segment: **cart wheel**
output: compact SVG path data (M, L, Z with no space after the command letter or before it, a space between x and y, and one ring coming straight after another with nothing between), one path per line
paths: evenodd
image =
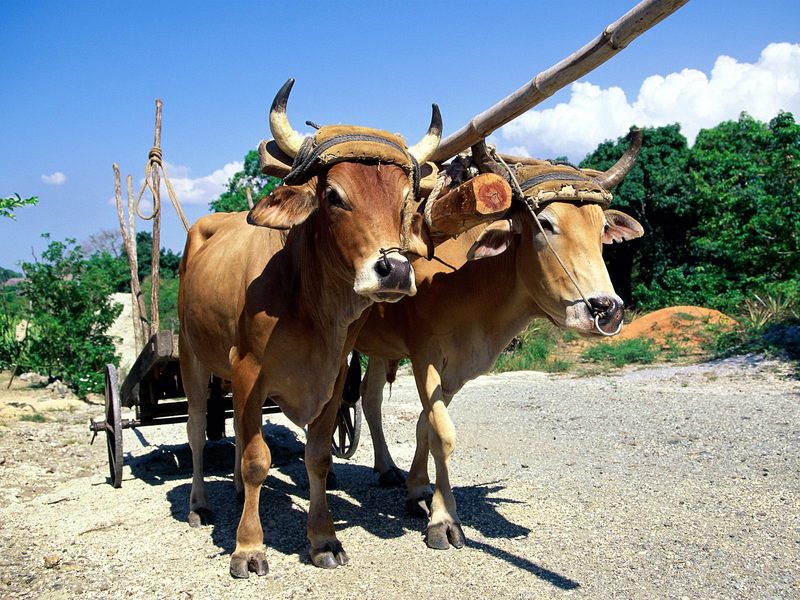
M123 456L122 443L121 405L120 401L117 369L109 363L105 369L105 425L111 484L116 488L121 487L122 479Z
M339 410L336 429L334 430L332 442L332 451L335 456L339 458L348 459L352 457L358 446L360 435L363 415L360 398L356 403L349 403L343 402Z

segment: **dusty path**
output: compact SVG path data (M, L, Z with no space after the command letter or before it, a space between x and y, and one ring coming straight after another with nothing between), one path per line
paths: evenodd
M217 511L215 525L191 530L185 523L191 466L182 425L125 432L126 465L122 489L114 490L106 483L105 444L86 445L88 409L48 413L48 423L8 421L0 429L0 597L19 598L480 598L800 598L800 384L783 364L740 358L712 365L653 368L585 378L524 372L485 377L471 383L453 403L459 439L453 463L453 483L469 545L462 550L434 551L423 546L421 521L404 516L402 492L376 488L371 470L371 446L366 433L353 462L338 465L340 490L330 494L330 504L351 565L329 572L310 566L305 545L306 476L302 461L302 435L279 416L266 425L275 463L262 493L262 519L266 530L270 574L236 582L226 574L239 511L230 483L231 442L212 443L207 451L211 500ZM417 407L411 377L401 375L386 406L388 437L398 463L408 466L413 450L411 438Z

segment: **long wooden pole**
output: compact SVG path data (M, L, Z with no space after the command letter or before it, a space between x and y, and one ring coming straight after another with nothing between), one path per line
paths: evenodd
M623 49L637 37L686 4L689 0L644 0L613 23L606 27L600 35L571 55L537 75L526 84L487 110L477 115L466 125L443 140L430 160L434 162L442 162L480 141L493 132L600 65Z
M144 315L142 309L144 305L138 275L138 270L132 200L132 179L128 176L128 213L129 221L127 225L123 209L120 175L119 167L115 162L112 166L114 174L115 186L115 198L121 233L129 264L131 280L132 315L136 350L137 354L144 345L146 321L141 320Z
M151 287L150 333L154 335L160 330L159 308L159 291L160 243L160 174L158 168L151 164L152 191L154 198L154 209L152 235ZM156 99L156 115L153 150L161 151L161 144L162 100Z

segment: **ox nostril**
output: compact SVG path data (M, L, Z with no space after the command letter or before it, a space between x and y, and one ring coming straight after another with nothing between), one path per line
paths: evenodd
M385 289L404 289L409 287L411 279L411 268L410 264L407 260L390 257L385 257L380 259L375 263L374 268L379 277L381 287Z
M613 310L616 304L613 298L607 296L603 297L595 297L589 298L589 302L593 314L598 314L607 313Z
M375 265L375 269L380 278L384 278L390 275L392 271L392 264L388 258L385 256L378 260Z

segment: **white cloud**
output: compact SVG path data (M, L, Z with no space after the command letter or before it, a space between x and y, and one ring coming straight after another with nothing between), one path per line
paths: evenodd
M741 63L727 55L718 57L709 75L694 69L686 69L666 76L654 75L646 78L640 87L636 101L629 102L623 90L617 87L603 89L588 82L576 82L571 87L570 101L542 111L531 110L501 129L495 136L495 142L504 152L513 147L516 152L542 157L568 156L577 162L602 141L622 136L632 124L643 126L659 126L678 122L691 145L700 129L712 127L725 120L738 118L739 112L746 111L757 119L768 121L782 109L800 115L800 44L774 43L768 45L755 63Z
M54 185L59 186L64 184L68 180L65 174L59 171L57 171L49 175L41 175L41 181L48 185Z
M229 179L237 172L243 169L243 162L236 161L225 164L222 168L215 170L211 174L195 178L191 178L191 169L187 167L168 163L164 164L169 178L180 202L187 204L206 204L215 199L226 190ZM168 198L166 188L162 185L161 195L164 200Z
M190 205L201 205L206 204L216 199L226 190L229 179L237 172L244 168L243 162L237 161L229 163L207 175L195 178L191 178L191 168L183 165L174 165L165 161L164 167L180 203ZM152 211L152 196L149 189L145 189L139 207L142 214L149 215ZM162 204L169 203L168 191L162 179L160 193ZM144 177L133 187L134 198L138 195L144 183ZM123 205L127 207L127 194L123 188ZM111 205L116 205L115 197L111 196L107 202Z

